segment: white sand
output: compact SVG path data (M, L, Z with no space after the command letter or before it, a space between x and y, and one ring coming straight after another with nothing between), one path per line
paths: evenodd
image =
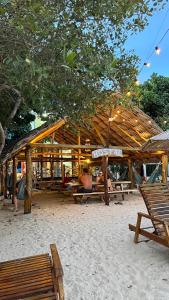
M56 243L61 259L64 271L64 283L66 300L119 300L123 299L128 300L165 300L169 299L169 253L168 249L152 241L145 243L133 244L133 238L134 234L128 230L128 222L135 224L137 211L146 211L143 201L139 195L126 196L127 201L123 202L123 205L116 205L111 202L109 208L100 202L93 202L86 205L74 204L65 197L66 201L56 199L56 192L50 192L46 193L44 192L36 196L40 207L36 206L32 208L32 214L28 215L24 215L20 213L16 216L10 210L0 210L0 261L12 259L41 253L49 251L49 243Z

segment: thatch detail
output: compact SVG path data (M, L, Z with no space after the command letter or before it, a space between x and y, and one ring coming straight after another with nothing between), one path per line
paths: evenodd
M142 150L147 152L162 151L169 151L169 130L167 131L161 133L161 134L151 137L149 141L142 147Z

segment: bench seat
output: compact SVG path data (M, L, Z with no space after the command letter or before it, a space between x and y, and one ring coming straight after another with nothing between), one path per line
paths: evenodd
M63 271L61 265L57 250L54 244L51 247L52 258L48 253L14 260L4 262L0 263L0 300L15 300L19 299L32 300L63 300L64 296L62 282Z
M73 193L73 197L76 204L78 202L82 203L87 201L88 199L93 198L99 196L101 200L102 199L105 193L106 192L100 191L101 192L97 191L96 192L86 193ZM116 195L121 194L122 196L123 201L124 199L124 195L125 193L129 194L131 192L135 192L139 190L135 189L127 189L125 190L119 190L109 191L108 194L111 195Z

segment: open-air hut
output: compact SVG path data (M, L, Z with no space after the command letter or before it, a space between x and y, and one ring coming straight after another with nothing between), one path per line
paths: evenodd
M91 118L85 117L83 121L79 124L66 118L62 118L51 124L44 124L38 128L32 131L25 137L17 142L12 149L6 152L2 159L1 172L1 185L4 195L6 191L6 177L9 161L13 160L13 196L14 198L16 187L16 165L18 161L26 161L26 196L24 204L24 213L31 213L32 168L32 162L36 162L41 165L41 171L44 162L50 162L51 174L51 178L53 178L53 163L60 161L63 166L63 161L77 162L79 173L82 161L90 158L92 163L91 150L103 148L106 146L113 149L120 149L124 152L122 157L113 157L109 159L112 159L127 161L129 169L129 178L133 183L132 165L133 161L148 159L151 157L159 157L161 160L161 154L156 151L150 153L141 151L143 146L153 136L163 132L152 119L137 107L130 107L117 106L111 109L111 116L109 111L99 111Z

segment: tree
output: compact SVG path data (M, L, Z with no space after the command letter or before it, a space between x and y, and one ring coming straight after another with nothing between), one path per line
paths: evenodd
M20 105L24 106L28 111L33 110L40 114L46 110L54 115L79 115L85 109L88 113L94 110L95 104L104 100L100 96L105 89L124 90L130 81L136 77L136 71L137 58L133 53L126 54L122 47L129 33L143 29L147 23L147 19L159 5L163 6L167 0L158 0L152 3L146 0L116 0L89 1L77 0L64 0L60 1L50 0L1 0L0 15L0 100L4 110L0 112L0 154L4 145L5 132Z
M149 80L148 80L142 85L140 90L141 98L141 107L145 113L146 113L152 117L157 123L160 127L164 129L164 130L169 129L169 77L166 77L158 75L154 73Z

